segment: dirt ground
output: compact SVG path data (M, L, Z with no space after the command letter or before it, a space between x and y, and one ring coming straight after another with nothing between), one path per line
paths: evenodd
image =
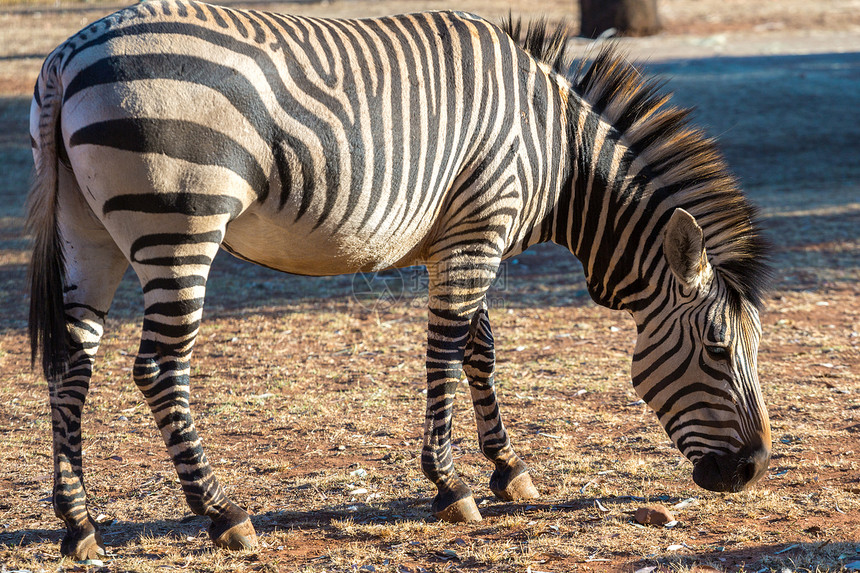
M114 303L84 416L84 463L92 513L101 523L110 554L100 565L59 559L60 524L50 507L52 465L46 383L30 371L27 347L25 274L30 252L22 215L31 163L27 133L28 100L42 57L70 33L119 6L103 4L12 4L0 0L0 328L0 561L2 571L369 571L412 573L428 571L641 571L860 571L860 153L860 0L662 0L660 6L666 31L657 37L621 41L647 72L663 75L681 105L695 106L697 120L716 138L753 202L759 205L771 241L778 280L768 299L758 366L772 421L774 452L769 473L752 491L731 495L708 493L693 485L690 465L670 443L651 412L637 401L628 376L635 330L627 317L594 306L585 291L580 264L560 249L542 245L507 263L490 299L497 342L501 407L516 449L529 465L542 497L529 505L496 502L487 486L491 469L478 451L466 390L459 396L455 418L455 463L478 497L484 521L465 525L441 524L428 515L431 486L421 475L418 461L423 423L423 362L426 316L421 268L369 276L314 279L282 275L219 254L211 276L204 324L195 350L192 408L210 460L233 500L251 511L262 544L257 551L232 553L211 549L204 520L190 514L151 416L130 378L143 306L135 276L126 276ZM348 0L252 5L297 13L352 17L433 8L461 8L494 18L513 13L577 19L573 0L464 0L457 2ZM671 528L641 527L632 520L633 511L647 503L662 503L674 511L678 524ZM590 42L571 38L571 50L587 52Z

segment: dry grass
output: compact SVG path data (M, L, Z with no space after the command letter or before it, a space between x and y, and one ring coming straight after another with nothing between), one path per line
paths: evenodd
M731 496L698 491L689 478L690 466L669 443L651 414L638 404L623 379L633 334L616 315L576 300L570 307L541 306L539 297L494 315L501 357L500 392L514 442L531 467L543 498L528 505L495 502L486 487L490 468L476 449L471 412L464 395L457 403L455 441L458 466L479 497L485 521L472 525L439 524L426 515L431 489L418 465L423 404L421 369L423 311L404 304L373 314L338 297L295 302L286 308L247 312L244 317L209 315L197 349L194 410L216 470L235 500L252 511L262 544L258 552L233 554L211 550L204 532L205 521L189 514L148 412L128 379L137 329L134 319L113 319L88 406L85 430L87 481L96 516L100 514L111 551L110 570L157 571L169 566L213 571L266 570L349 571L371 566L377 571L466 569L504 571L615 570L620 567L658 566L667 571L691 571L696 563L752 571L780 569L833 571L856 557L858 490L855 432L860 399L857 374L837 367L856 359L857 345L833 349L831 336L850 323L836 327L803 325L805 334L795 341L815 348L801 369L807 384L792 383L794 373L780 375L786 356L798 367L797 353L779 333L779 311L764 316L770 332L762 352L762 370L776 375L764 378L774 423L775 452L771 473L755 490ZM0 449L9 465L0 478L10 489L4 506L1 560L11 569L55 569L60 531L46 499L50 491L49 433L43 383L26 373L18 334L3 339L3 370L17 372L0 389L1 412L11 422L0 438ZM648 501L672 506L692 497L695 502L675 511L680 524L671 529L636 526L631 512ZM820 346L829 348L828 378L816 378ZM785 302L801 309L812 295L787 293ZM827 293L831 304L850 305L854 294ZM254 270L238 262L224 261L221 270Z

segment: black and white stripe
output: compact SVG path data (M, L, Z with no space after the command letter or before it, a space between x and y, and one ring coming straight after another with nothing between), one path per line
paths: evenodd
M469 379L482 451L495 465L490 488L504 500L537 496L525 466L511 448L494 392L495 354L485 295L503 260L538 242L556 240L582 260L593 297L603 305L630 310L639 325L640 339L634 359L634 383L695 467L694 478L707 488L737 489L759 475L747 463L769 446L767 420L755 377L760 252L750 211L707 142L647 84L632 80L632 70L611 50L574 78L563 73L564 30L549 35L543 25L530 27L520 49L518 24L501 28L467 13L433 12L363 20L316 19L230 9L182 0L151 0L117 12L73 35L46 59L35 92L30 121L38 177L31 197L30 224L36 237L31 276L31 344L50 382L56 465L54 505L67 527L62 553L85 559L104 551L97 529L87 511L80 460L80 415L106 312L129 262L141 280L146 311L134 377L155 416L193 512L212 517L211 536L218 546L253 546L256 536L246 513L227 498L206 460L189 411L189 358L199 328L209 268L219 247L258 264L291 273L326 275L425 264L430 276L427 360L428 395L422 469L438 489L432 511L445 520L480 519L471 491L455 472L451 452L451 404L462 368ZM707 347L725 346L726 360L706 353ZM699 232L700 251L690 252Z

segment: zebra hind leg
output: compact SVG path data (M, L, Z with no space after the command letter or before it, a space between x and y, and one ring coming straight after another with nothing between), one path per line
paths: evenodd
M55 514L64 522L67 531L61 544L61 554L78 560L91 559L104 554L105 549L98 527L88 512L82 465L82 409L88 393L94 360L104 329L106 315L128 262L105 230L92 215L64 169L59 172L60 183L58 231L67 246L65 252L63 305L67 347L68 367L62 374L48 375L48 384L52 423L54 478L52 498ZM41 303L37 294L31 302L38 308Z
M192 420L189 405L189 363L190 347L186 349L153 340L142 340L134 368L135 382L146 398L176 468L187 502L193 513L212 518L208 533L216 546L231 549L253 548L256 544L256 534L247 513L231 501L224 492L209 464Z
M154 235L138 240L159 256L148 257L143 249L132 257L134 267L140 277L144 292L145 312L141 342L133 373L135 383L144 395L172 459L189 507L195 514L209 517L212 521L208 533L216 546L231 549L254 548L257 542L255 530L246 512L230 500L219 483L207 459L192 419L190 408L190 358L201 320L206 282L209 266L217 251L224 227L219 231ZM184 253L163 256L164 250L179 249Z
M74 326L69 329L69 369L63 376L49 380L49 389L53 436L54 480L52 499L55 513L66 525L66 533L61 544L61 554L78 559L91 559L104 554L105 550L101 535L87 508L86 492L83 479L81 423L83 406L88 393L94 358L103 330L104 313L88 309L82 312L83 307L73 308L68 302L66 306L67 317Z
M472 319L464 359L464 370L469 382L472 401L475 413L481 451L495 466L490 481L490 488L497 497L506 501L538 498L539 494L532 482L526 465L514 452L501 417L494 386L495 353L493 336L485 300L481 307Z
M69 326L69 368L65 375L49 380L49 390L52 421L54 472L54 485L52 495L54 512L66 525L66 533L61 544L61 554L78 560L93 559L105 554L105 548L98 527L87 509L87 498L83 480L81 423L83 406L88 393L94 358L103 332L105 313L96 307L74 302L67 297L66 314Z

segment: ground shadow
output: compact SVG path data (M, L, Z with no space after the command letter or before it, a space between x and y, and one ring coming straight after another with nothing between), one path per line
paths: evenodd
M403 522L437 522L429 513L430 499L421 497L371 505L362 502L337 504L322 510L308 511L285 509L256 514L251 518L258 535L285 530L315 531L314 537L319 539L360 541L389 545L390 539L377 536L370 530L354 530L345 534L343 524L395 524ZM719 547L699 550L681 545L675 552L640 558L621 553L610 555L614 559L629 559L621 570L631 572L654 567L649 571L669 571L680 566L707 565L723 570L778 565L797 558L813 563L820 554L820 560L830 562L836 553L847 557L860 556L856 543L823 540L819 542L787 542L777 545L745 545L739 548ZM142 522L109 522L101 525L102 535L109 552L118 553L139 543L142 538L160 538L182 542L189 537L207 537L208 518L190 515L176 520L157 520ZM520 503L500 502L494 498L478 499L484 518L497 518L509 515L541 514L548 511L566 513L594 507L599 522L601 511L633 509L643 502L673 504L681 499L665 495L646 499L633 496L583 497L558 503L536 502ZM12 548L40 543L59 543L65 534L59 523L55 529L36 528L0 532L0 548ZM493 538L506 533L507 529L489 521L485 527L479 527L470 532L470 539ZM195 549L190 553L216 550L207 542L205 549ZM163 554L152 553L151 557L154 561L163 558ZM146 558L148 554L135 554L139 558ZM516 531L510 529L510 534L516 536Z
M257 533L263 534L285 529L302 530L320 530L321 534L330 535L338 533L333 522L349 522L358 524L412 522L435 522L440 521L430 514L431 497L405 497L382 503L346 502L311 511L287 508L255 514L251 518ZM208 518L189 515L175 520L155 520L139 522L117 521L102 523L100 527L105 543L112 547L120 547L135 543L141 536L185 539L205 532L210 522ZM481 506L483 517L498 517L517 514L548 511L571 512L595 506L597 498L585 497L559 503L535 502L503 502L492 497L475 499ZM0 532L0 546L13 547L45 542L60 543L65 531L58 519L56 529L36 528ZM631 496L599 497L600 503L607 507L645 500ZM670 503L680 500L667 496L659 496L650 500ZM474 535L488 534L499 530L495 528L484 530L475 530Z
M208 525L205 518L196 518L192 520L183 519L177 520L156 520L145 522L118 522L101 524L100 528L105 542L109 547L125 546L144 536L171 537L183 539L188 536L197 534ZM0 532L0 546L9 548L45 542L60 543L65 533L65 529L57 519L57 527L53 529L28 529Z
M306 511L284 509L253 515L251 519L258 534L263 534L285 529L310 530L320 530L321 534L331 535L337 532L331 523L337 521L354 520L358 523L412 521L438 521L429 514L430 498L415 498L392 501L384 504L370 505L362 502L338 504L322 510ZM183 540L190 536L205 536L210 520L205 517L189 515L175 520L154 520L137 522L125 521L113 521L101 523L99 527L104 541L110 550L135 544L142 537L162 537ZM40 543L60 543L66 531L58 519L56 529L35 528L3 531L0 535L0 547L10 548Z
M775 246L775 265L778 270L778 287L819 288L831 277L851 277L860 269L860 254L856 245L860 237L860 122L849 121L860 107L860 53L677 60L646 65L646 72L666 76L679 104L696 106L695 116L719 142L733 170L738 174L751 199L762 208L765 229ZM216 258L209 282L206 317L221 317L249 311L281 314L300 301L315 301L361 312L376 312L393 291L399 301L421 307L426 291L426 274L419 267L375 275L368 290L364 275L316 278L287 275L245 263L222 253ZM495 306L508 308L591 305L580 265L567 251L554 245L540 245L505 263L500 277L490 295ZM23 210L28 185L31 160L27 130L30 97L0 98L0 164L9 176L0 183L0 253L26 253L30 244L24 235ZM0 263L0 333L22 332L26 325L26 271L22 263ZM110 314L122 320L139 320L143 304L136 278L128 274Z
M647 64L645 70L668 80L667 88L674 92L675 102L695 109L694 119L716 138L731 167L755 201L761 188L779 187L781 198L801 194L804 203L823 204L827 202L826 188L860 183L860 163L856 160L860 145L860 123L848 119L855 117L860 101L857 85L860 80L860 53L824 53L820 54L683 59ZM851 198L837 195L833 199L838 202ZM855 192L853 202L859 200Z

